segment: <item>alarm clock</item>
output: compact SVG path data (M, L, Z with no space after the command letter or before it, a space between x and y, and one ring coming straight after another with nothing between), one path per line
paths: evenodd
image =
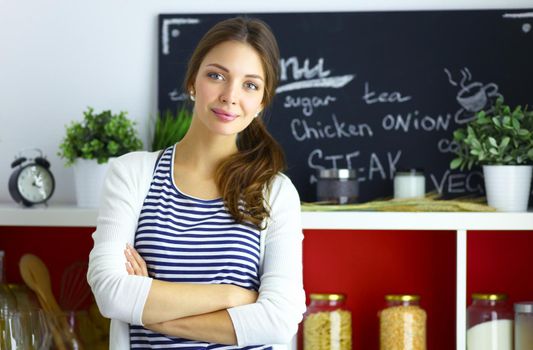
M39 152L39 156L32 158L27 158L23 156L24 150L20 151L16 159L12 162L11 167L15 169L9 179L9 191L11 196L16 202L28 207L37 204L46 203L53 193L55 188L55 181L52 173L50 170L50 163L43 156L41 150L37 149L31 149Z

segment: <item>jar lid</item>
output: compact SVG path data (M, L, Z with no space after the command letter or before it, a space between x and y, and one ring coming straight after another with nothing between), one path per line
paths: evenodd
M419 295L409 294L388 294L390 295L386 295L385 298L388 301L406 301L404 302L411 301L418 301L420 300L420 296Z
M356 170L354 169L323 169L319 170L319 178L328 179L355 179L356 177Z
M401 174L406 175L404 174L413 175L423 175L424 173L424 169L422 168L413 168L399 167L401 168L397 168L395 174Z
M533 313L533 301L528 301L530 302L523 302L515 303L514 306L514 310L515 312L524 313Z
M472 295L472 299L477 300L485 300L498 301L505 300L507 299L507 295L502 293L473 293Z
M341 294L336 294L316 293L311 293L310 295L310 299L313 300L320 300L337 301L341 301L345 299L345 295Z

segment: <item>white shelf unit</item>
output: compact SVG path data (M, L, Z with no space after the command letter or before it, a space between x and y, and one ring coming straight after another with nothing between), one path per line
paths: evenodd
M533 235L533 212L519 213L484 213L478 212L474 213L466 212L457 213L453 212L419 212L415 213L409 212L303 212L302 217L304 229L368 230L437 230L456 231L456 248L457 252L456 269L456 350L466 350L466 321L467 267L467 230L475 231L479 230L490 231L530 231Z
M466 348L466 307L467 235L469 230L520 231L530 231L533 235L533 212L519 213L484 213L420 212L416 213L406 212L302 212L302 219L303 229L346 230L437 230L456 231L456 246L457 250L456 273L457 284L456 293L456 333L457 337L456 350L462 350ZM0 226L49 226L92 227L96 226L97 209L83 208L66 205L52 205L47 207L25 208L11 204L0 204Z

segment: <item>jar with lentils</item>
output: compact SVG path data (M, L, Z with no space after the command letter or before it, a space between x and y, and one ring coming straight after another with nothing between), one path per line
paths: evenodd
M419 306L420 296L408 294L385 295L386 307L379 312L380 326L380 350L426 350L426 312Z
M341 294L310 294L310 303L304 316L303 329L303 336L304 350L352 350L352 331L351 312L345 309L345 295Z

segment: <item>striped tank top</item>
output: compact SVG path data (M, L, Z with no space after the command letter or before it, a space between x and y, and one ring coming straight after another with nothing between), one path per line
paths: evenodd
M249 226L236 223L225 207L222 199L206 200L193 197L183 193L176 186L173 179L174 145L165 150L156 164L151 185L142 207L136 232L134 246L146 262L149 275L157 280L205 284L231 284L257 291L259 286L260 231ZM155 333L141 326L130 325L130 348L135 349L238 349L239 347L189 340ZM253 346L240 349L266 349L270 346Z

